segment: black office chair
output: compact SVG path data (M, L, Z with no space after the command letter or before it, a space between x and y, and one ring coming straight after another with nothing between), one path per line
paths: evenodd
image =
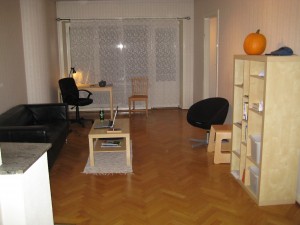
M93 99L89 98L92 94L90 91L86 90L79 90L76 85L75 80L72 78L64 78L59 80L59 85L61 92L62 98L64 103L66 103L69 105L73 105L72 110L75 106L76 108L76 115L75 120L71 120L72 122L76 122L84 126L84 122L83 124L84 118L80 118L79 107L80 106L84 106L89 105L93 103ZM80 92L86 92L88 96L85 98L80 98Z
M208 144L211 125L222 124L223 124L227 116L229 106L229 102L225 99L220 97L212 97L214 98L210 98L202 100L192 105L189 109L187 113L187 122L193 126L206 130L206 140L193 139L189 139L192 141L197 143L192 145L193 148L204 144Z

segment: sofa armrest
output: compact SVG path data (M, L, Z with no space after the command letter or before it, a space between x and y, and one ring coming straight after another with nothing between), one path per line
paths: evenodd
M47 126L38 125L34 125L32 126L1 126L0 129L0 141L7 142L32 142L43 143L48 142L47 130Z
M28 104L24 105L32 112L34 118L37 123L42 122L40 123L46 122L50 122L59 120L63 120L67 121L69 119L68 116L68 105L64 103L48 103L46 104Z

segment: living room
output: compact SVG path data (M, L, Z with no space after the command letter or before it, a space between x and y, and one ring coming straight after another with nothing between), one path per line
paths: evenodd
M300 2L296 0L285 1L281 0L259 0L247 1L233 0L227 1L217 0L211 1L187 0L144 1L140 0L116 1L81 1L29 0L7 0L0 3L0 21L1 26L0 45L1 52L0 63L2 70L0 77L0 90L1 96L8 96L1 99L0 114L16 105L30 103L56 103L57 99L58 80L67 74L61 74L58 43L57 17L79 19L86 18L87 14L92 18L98 19L127 17L147 17L172 18L189 16L191 20L183 20L183 37L182 86L180 106L186 111L193 103L205 98L203 81L205 80L204 73L204 18L219 17L219 45L217 94L229 100L230 106L227 122L232 122L233 84L233 56L237 54L245 54L243 48L243 42L247 34L254 32L259 28L267 39L266 54L283 46L290 46L297 55L300 50L299 12L300 8ZM278 224L299 224L294 218L299 218L299 207L294 209L293 216L280 216ZM159 224L176 224L181 222L175 221L171 222L167 219ZM269 224L275 224L276 210L270 213L274 216ZM188 224L206 224L200 221ZM288 207L276 209L288 211ZM226 220L219 219L224 225ZM222 173L223 165L218 172ZM265 217L262 223L267 224ZM207 225L213 222L206 221ZM246 224L252 224L248 220ZM226 222L233 225L233 222ZM249 207L254 207L251 203Z
M203 19L216 16L219 9L219 66L218 95L227 98L231 104L233 98L232 93L233 81L233 54L244 54L243 47L243 42L247 34L254 32L258 29L267 37L267 45L265 54L286 45L292 48L296 55L299 48L297 25L297 13L298 1L294 0L287 3L280 1L257 1L251 2L245 1L231 2L215 1L211 2L201 1L177 1L171 4L175 5L172 14L168 12L168 17L181 17L189 16L192 20L184 21L186 40L183 44L184 48L183 76L182 107L186 109L194 102L203 98L203 87L199 84L203 83L204 51L203 42L204 24ZM44 1L33 2L35 1L3 1L2 14L3 39L1 48L5 54L1 62L2 69L1 84L1 93L12 96L8 99L4 99L0 107L0 113L19 103L57 102L58 79L67 74L60 74L59 61L58 57L59 53L57 37L57 23L56 19L63 9L56 10L56 1ZM168 4L162 7L156 3L152 8L156 14L152 15L149 9L143 17L167 17L163 15ZM128 17L130 3L120 6L119 10L123 9L124 17ZM76 18L80 17L77 12L72 15L71 9L62 17L69 18ZM140 17L141 8L133 9L131 17ZM76 2L74 10L82 10L86 4ZM62 1L62 5L67 9L71 1ZM18 92L13 91L17 82L18 84ZM119 17L117 11L110 17ZM151 7L138 4L142 9ZM15 74L9 77L5 74ZM94 18L97 15L90 15ZM99 18L103 15L98 14ZM156 9L161 7L160 11Z

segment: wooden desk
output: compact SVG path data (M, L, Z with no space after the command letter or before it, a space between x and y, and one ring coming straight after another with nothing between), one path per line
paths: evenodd
M79 84L81 85L77 85L78 89L83 89L87 90L91 92L109 92L110 100L110 116L112 120L113 118L113 100L112 89L112 85L107 86L103 87L101 87L97 84Z
M116 119L115 123L115 127L121 128L122 132L120 133L107 133L107 129L94 129L95 125L101 124L99 119L95 120L95 121L88 135L89 143L90 162L90 166L93 167L95 164L94 157L94 153L99 151L106 152L112 152L125 151L126 153L126 157L127 165L130 166L131 164L131 155L130 134L130 130L129 119L125 118L121 118L123 119ZM105 139L103 138L122 138L124 139L121 144L121 147L111 148L109 148L101 147L101 139Z

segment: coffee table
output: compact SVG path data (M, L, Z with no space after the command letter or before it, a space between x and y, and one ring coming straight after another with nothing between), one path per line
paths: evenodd
M88 135L89 143L90 162L90 166L94 166L95 165L94 158L94 154L101 151L102 152L126 152L126 161L128 166L132 165L131 164L131 155L130 134L130 130L129 119L127 118L123 118L119 119L116 119L114 127L116 128L120 128L122 132L118 132L108 133L108 129L94 129L95 125L100 124L100 120L99 119L95 120L93 125ZM109 139L111 138L118 138L122 139L121 142L121 146L119 147L102 147L101 144L105 139Z

